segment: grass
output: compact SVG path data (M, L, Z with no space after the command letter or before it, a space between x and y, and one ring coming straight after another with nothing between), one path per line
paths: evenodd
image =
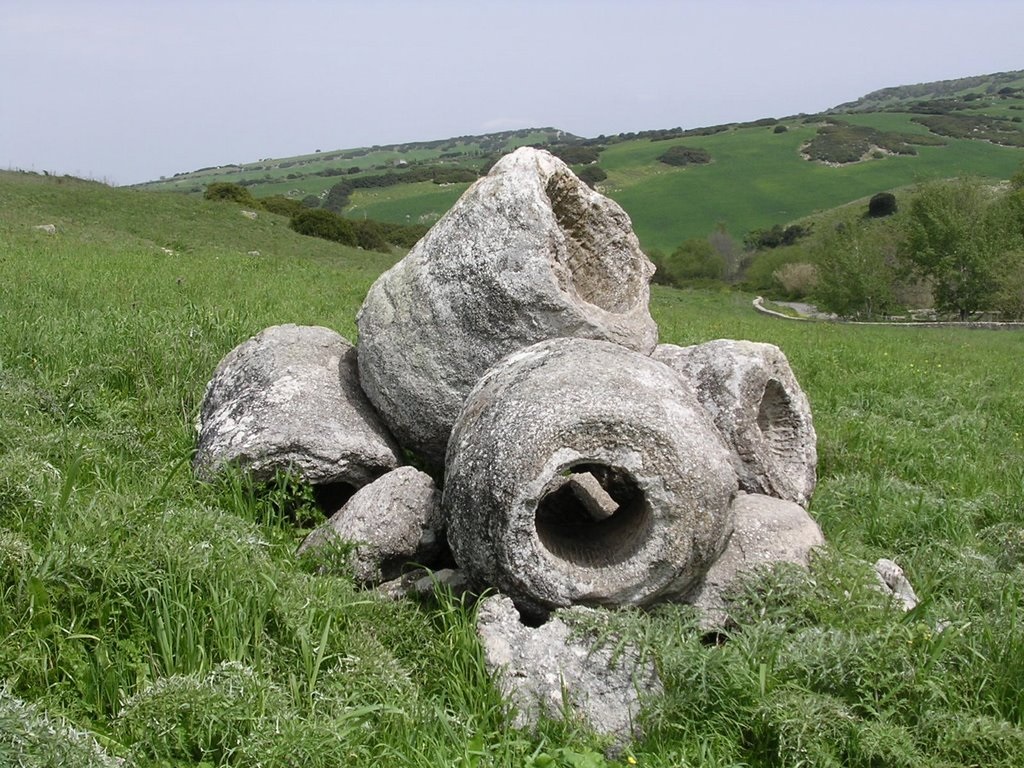
M736 605L739 626L722 645L706 645L685 606L616 614L614 631L639 643L657 662L667 692L644 712L646 737L615 761L602 756L604 742L573 724L545 723L533 735L510 730L505 708L485 673L469 606L444 594L424 603L389 603L356 589L349 578L316 576L293 556L301 532L280 513L280 499L261 497L237 477L202 486L188 472L197 409L212 369L231 348L263 327L284 321L327 325L353 338L355 313L370 282L392 259L298 236L270 213L250 222L234 206L53 178L2 174L0 180L0 669L0 764L57 765L60 748L87 755L122 756L137 766L333 766L359 763L404 766L608 766L634 759L640 766L937 765L1018 766L1024 741L1024 469L1024 337L1015 333L912 328L868 328L774 320L753 313L748 295L655 288L651 306L664 341L687 345L725 336L773 342L785 350L812 404L819 441L819 486L810 508L831 543L808 574L782 569L749 582ZM904 616L872 588L867 564L883 556L901 563L924 603ZM52 221L56 236L31 228Z

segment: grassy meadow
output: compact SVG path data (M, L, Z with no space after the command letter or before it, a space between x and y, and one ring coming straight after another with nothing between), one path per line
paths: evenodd
M707 643L685 605L611 615L611 637L632 639L654 658L666 688L643 712L644 738L613 759L604 756L605 743L574 723L544 723L536 733L517 732L483 667L471 606L442 593L427 602L388 602L296 559L294 547L317 517L299 488L261 495L237 475L204 486L189 474L196 413L212 370L231 348L266 326L288 322L325 325L355 339L354 316L370 283L394 259L299 236L271 213L249 221L236 206L167 193L120 190L68 179L3 173L0 184L0 766L113 765L115 757L142 768L334 766L689 766L1020 766L1024 742L1024 336L1014 332L863 327L783 321L756 315L746 295L655 288L651 305L664 341L685 345L728 336L771 342L783 348L812 403L819 448L819 485L810 508L829 542L808 574L784 568L749 581L735 603L736 628L718 643ZM905 569L923 603L905 615L874 589L869 563L891 557ZM796 145L800 135L765 132L764 140ZM730 137L718 138L723 164ZM52 222L54 235L32 228Z

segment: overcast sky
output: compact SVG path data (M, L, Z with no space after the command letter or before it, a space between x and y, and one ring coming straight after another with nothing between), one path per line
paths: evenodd
M584 136L680 126L685 128L822 110L884 87L1024 68L1024 3L1019 0L822 0L802 2L781 0L545 0L332 0L0 0L0 167L73 174L125 185L208 166L367 145L438 139L515 128L553 126Z

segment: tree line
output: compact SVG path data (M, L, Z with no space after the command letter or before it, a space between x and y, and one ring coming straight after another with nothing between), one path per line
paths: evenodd
M900 314L909 309L926 307L964 321L979 312L991 313L1003 319L1024 319L1024 164L1007 184L998 185L973 177L927 182L899 196L881 192L870 200L867 210L837 220L774 226L748 233L741 247L721 225L709 237L686 241L670 254L650 253L658 267L657 280L673 286L722 281L781 298L811 300L823 309L845 317L868 319Z

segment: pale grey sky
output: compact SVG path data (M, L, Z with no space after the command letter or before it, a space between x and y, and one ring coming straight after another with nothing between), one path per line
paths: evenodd
M125 185L206 166L368 145L427 140L513 128L552 126L585 136L679 126L684 128L822 110L884 87L1024 68L1024 3L1019 0L760 0L546 0L359 0L0 0L0 167L69 173Z

